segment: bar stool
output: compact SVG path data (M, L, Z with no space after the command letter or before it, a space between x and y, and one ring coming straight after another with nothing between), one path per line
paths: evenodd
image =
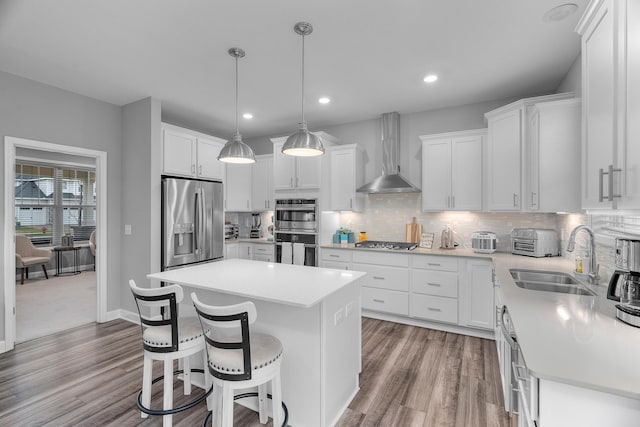
M191 373L189 357L199 352L203 352L203 359L206 365L205 343L203 337L203 329L198 319L194 317L178 318L178 305L183 299L183 291L180 285L172 285L159 288L139 288L133 279L129 282L138 310L141 323L144 353L143 376L142 390L138 400L142 418L147 418L149 414L154 415L163 415L163 426L168 427L172 426L172 414L194 407L209 395L210 391L192 402L179 408L173 408L173 360L182 359L183 368L184 395L191 395ZM162 378L164 383L163 398L163 411L150 409L152 381L154 383ZM157 379L152 380L152 366L154 360L164 361L164 376ZM165 314L162 320L158 315L152 316L153 309L164 308ZM205 374L206 390L210 385L207 374ZM159 414L168 410L168 414Z
M255 322L257 315L255 306L251 301L229 306L210 306L199 301L195 293L190 294L203 327L208 357L208 372L212 377L214 393L216 400L212 419L212 426L232 427L233 421L234 390L258 387L259 421L264 424L268 421L267 408L267 384L271 381L272 397L273 426L278 427L283 423L280 371L283 347L278 339L270 335L249 332L249 325ZM213 418L217 418L215 424Z

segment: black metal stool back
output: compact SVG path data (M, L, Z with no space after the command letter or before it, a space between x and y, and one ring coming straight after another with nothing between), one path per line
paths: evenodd
M251 365L251 351L249 325L255 322L257 315L255 305L250 301L235 305L218 307L206 305L200 302L193 292L191 296L202 326L206 344L209 370L213 376L222 380L233 381L239 381L251 379L252 370ZM242 353L243 369L237 373L226 372L216 369L216 361L209 360L211 347L227 351L235 351L240 350Z
M145 350L158 353L162 353L178 351L179 347L178 326L178 305L183 299L183 291L181 286L177 285L172 285L159 288L139 288L132 279L129 282L139 314L143 336L145 327L159 327L166 326L170 328L171 332L171 343L153 343L143 340L143 346ZM156 309L161 309L164 308L164 316L154 314Z

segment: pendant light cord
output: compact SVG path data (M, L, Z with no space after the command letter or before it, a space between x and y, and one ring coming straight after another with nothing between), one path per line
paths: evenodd
M301 89L302 96L301 103L302 121L303 125L305 123L304 108L304 84L305 68L304 70L305 64L305 37L306 36L302 35L302 68L301 66L302 72L302 91Z
M239 134L238 112L238 98L239 100L238 91L238 56L236 56L235 59L235 71L236 83L235 81L236 100L235 119L236 135Z

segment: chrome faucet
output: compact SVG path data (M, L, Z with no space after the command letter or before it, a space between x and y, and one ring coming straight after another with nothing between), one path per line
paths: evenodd
M575 248L575 238L577 234L580 230L584 230L588 233L590 241L590 260L589 265L588 280L590 284L597 285L599 281L600 277L598 272L599 268L596 259L595 240L595 236L593 230L589 227L585 225L579 225L573 229L570 235L568 244L567 249L568 252L573 252Z

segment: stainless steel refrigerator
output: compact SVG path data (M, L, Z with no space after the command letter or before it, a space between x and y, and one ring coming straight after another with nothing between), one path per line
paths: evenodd
M223 258L224 227L223 212L223 192L222 183L217 181L206 181L177 178L163 177L162 182L162 271L190 264L212 261Z

